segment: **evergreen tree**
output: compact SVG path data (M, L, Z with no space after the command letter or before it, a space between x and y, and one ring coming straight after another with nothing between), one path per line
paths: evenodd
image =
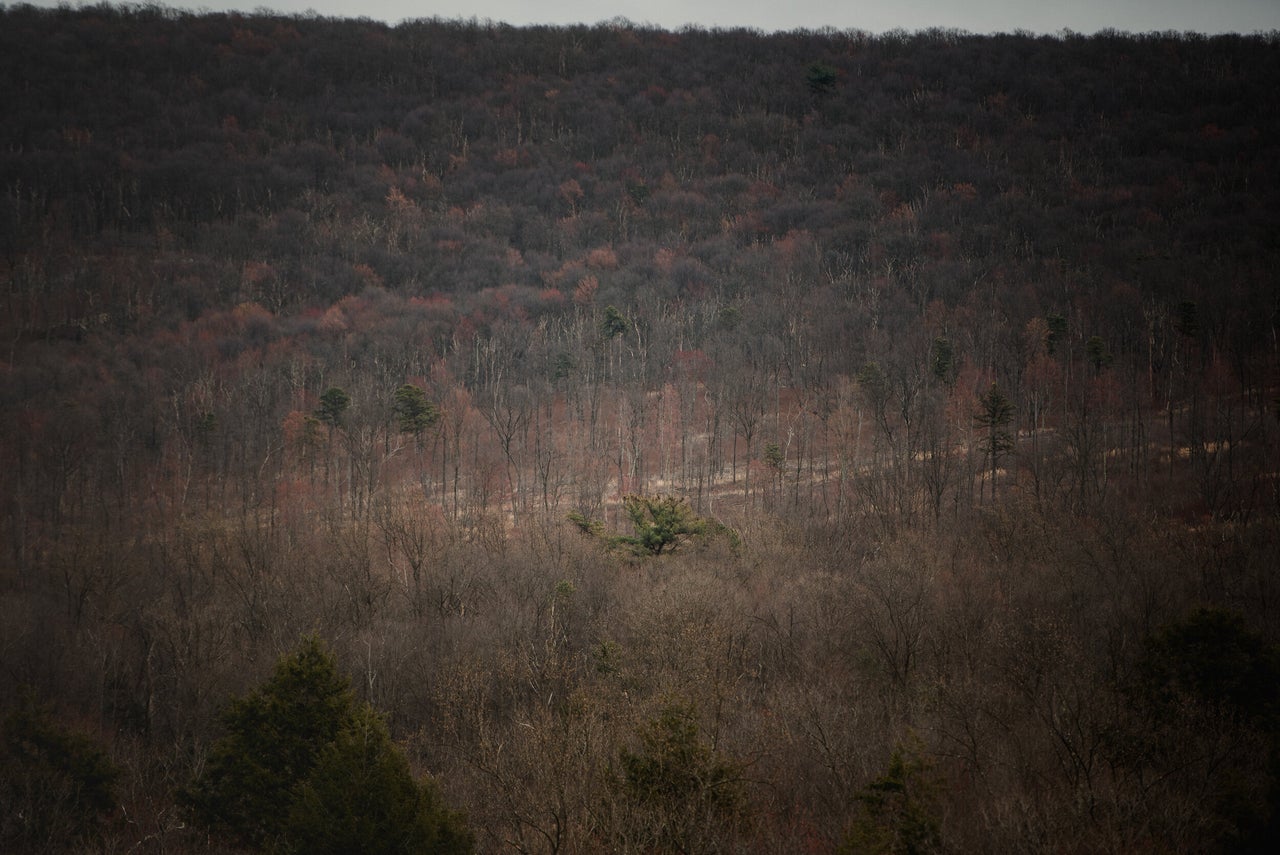
M51 711L27 695L4 721L0 736L0 852L48 852L84 846L98 838L104 818L116 808L114 786L120 772L99 746L87 737L61 728L53 719Z
M831 93L838 77L837 71L828 64L820 62L814 62L806 69L806 81L810 92L817 96L823 96Z
M1118 730L1108 744L1117 759L1125 765L1195 782L1198 806L1207 819L1202 851L1242 852L1276 852L1280 846L1280 648L1247 624L1243 615L1217 607L1202 607L1154 632L1146 641L1125 691L1132 717L1128 729Z
M1054 313L1047 316L1046 321L1049 331L1047 342L1049 355L1057 354L1058 345L1065 340L1069 330L1069 325L1067 320L1063 315Z
M310 775L323 748L354 722L358 704L347 679L338 673L335 661L319 639L313 636L305 640L296 652L280 660L271 679L246 697L233 700L222 716L227 734L214 745L202 774L184 794L199 823L250 847L279 848L297 785Z
M992 383L988 391L979 398L980 409L976 418L976 424L986 432L981 442L982 448L989 461L993 496L1000 458L1014 450L1015 444L1013 435L1008 428L1013 419L1014 408L997 383Z
M630 330L630 321L615 307L609 304L604 311L604 317L601 322L601 334L604 339L610 340L618 336L624 335Z
M665 551L673 551L689 537L707 532L707 522L696 515L684 499L676 497L650 497L630 495L624 498L624 507L635 531L633 536L619 536L613 539L616 544L626 546L638 554L658 556Z
M638 730L639 750L622 749L620 756L622 777L617 783L632 811L626 835L643 851L674 852L718 851L744 813L746 799L739 765L725 758L702 739L696 711L690 706L676 703L665 707L658 717L642 724Z
M440 418L440 413L436 406L426 398L425 392L417 386L410 384L404 384L395 391L394 406L400 432L413 435L420 442L421 434L436 424Z
M246 697L232 702L223 717L227 733L214 747L204 771L183 795L199 824L250 848L276 852L339 852L452 853L471 851L471 840L459 818L439 805L433 786L418 783L372 708L357 701L347 679L338 672L334 659L317 638L311 637L294 653L281 659L269 681Z
M330 469L333 439L335 430L341 427L345 412L349 409L351 401L350 397L341 387L330 387L322 395L313 416L316 420L327 425L328 431L329 454L325 457L325 483L329 484Z
M312 773L299 790L289 815L288 836L296 851L324 855L358 855L362 853L440 853L446 855L471 852L473 842L460 817L443 806L433 782L415 780L403 755L396 749L381 718L366 704L352 721L322 753Z
M920 757L917 746L909 753L900 748L895 749L884 773L866 786L858 795L858 813L840 850L841 855L858 855L865 853L880 855L920 855L941 850L941 830L938 815L938 785L931 774L929 764Z
M341 387L331 387L322 394L318 406L315 411L315 417L332 429L341 426L343 417L351 402L350 396Z
M698 516L683 498L671 496L649 496L629 495L624 497L624 507L634 529L634 535L611 535L606 533L603 523L576 512L569 513L568 519L587 535L600 538L611 547L623 547L640 556L658 556L666 552L673 552L692 537L724 537L733 549L740 545L737 534L718 521Z
M1104 341L1100 336L1094 335L1089 338L1086 343L1086 354L1090 364L1093 368L1095 376L1101 373L1102 369L1111 363L1112 357Z
M956 376L956 369L954 347L947 337L938 337L933 342L931 354L931 370L935 377L949 387L954 384Z

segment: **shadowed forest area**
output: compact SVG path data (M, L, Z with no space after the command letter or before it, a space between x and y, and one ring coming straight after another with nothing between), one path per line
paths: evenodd
M472 20L403 22L179 12L156 6L39 9L13 4L0 9L0 843L5 852L458 852L579 853L1276 852L1280 827L1280 37L1262 36L790 32L650 28L618 20L595 26L516 28Z

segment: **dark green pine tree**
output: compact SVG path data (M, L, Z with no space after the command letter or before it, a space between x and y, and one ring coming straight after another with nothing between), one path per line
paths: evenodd
M258 851L289 853L467 853L474 845L461 817L445 808L432 783L417 781L372 707L357 700L346 678L339 673L334 659L319 639L310 637L292 654L281 659L270 679L246 697L232 701L223 717L227 733L214 747L202 775L182 794L199 825Z
M857 795L858 809L854 820L839 850L839 855L924 855L942 850L940 815L938 800L939 783L934 777L929 763L921 757L918 745L911 750L895 749L884 774L872 781Z
M321 396L319 404L311 416L327 426L328 446L328 452L325 457L325 480L326 486L330 481L330 470L332 459L332 450L334 434L337 429L341 428L345 414L351 403L350 397L341 387L330 387Z
M18 706L0 724L0 852L90 851L99 840L104 823L117 806L114 790L121 773L98 744L84 735L62 728L51 712L28 694L21 697Z
M345 412L349 409L351 402L350 396L341 387L331 387L322 394L314 414L317 419L329 426L331 430L341 426Z
M1214 606L1200 608L1153 633L1145 642L1125 691L1133 718L1128 729L1117 733L1113 741L1115 755L1125 763L1158 774L1196 782L1198 806L1215 821L1207 823L1203 851L1258 853L1280 851L1280 648L1247 623L1243 615Z
M1065 341L1069 330L1068 320L1061 314L1049 314L1046 319L1049 332L1047 342L1049 355L1053 355L1057 353L1059 345Z
M684 499L676 497L650 497L630 495L624 498L624 506L635 530L635 536L621 536L614 538L617 544L627 546L640 555L660 555L665 551L674 551L686 538L706 533L707 523L695 515Z
M1086 341L1086 354L1096 376L1112 362L1112 356L1101 336L1093 335Z
M416 442L421 443L422 434L436 424L440 418L440 413L437 407L427 399L425 392L419 387L411 384L404 384L396 390L394 397L394 407L400 432L413 435Z
M613 535L606 533L603 523L576 512L570 513L567 518L581 529L584 534L599 538L611 547L627 549L639 556L657 556L674 551L694 537L721 538L733 549L741 545L737 533L717 520L697 516L685 499L678 497L628 495L624 497L624 507L635 531L635 535Z
M732 849L728 844L744 815L746 803L741 766L704 742L695 709L678 703L665 707L658 717L642 724L638 730L639 748L636 752L625 748L620 752L621 778L615 782L630 811L621 831L620 849L658 853L710 852Z
M609 305L604 309L604 317L601 322L600 328L602 337L607 340L626 334L630 328L630 323L627 319L616 307Z
M933 343L931 353L931 370L935 377L949 387L954 385L956 378L956 369L954 347L947 337L937 337Z
M821 62L813 62L806 70L806 82L811 93L816 96L822 96L829 95L833 90L838 77L838 72L828 64Z
M1014 437L1009 428L1013 419L1014 407L997 383L992 383L988 391L979 398L980 408L975 420L978 426L985 432L980 444L987 457L990 467L992 493L994 497L1000 458L1014 451L1015 447Z
M284 849L285 833L296 787L310 775L325 747L356 721L357 702L347 679L338 673L335 661L319 639L311 636L292 654L280 659L270 680L244 698L234 699L222 715L227 734L214 745L202 774L183 794L199 824L251 848Z
M437 853L451 855L470 852L474 844L460 815L445 808L433 782L415 780L403 755L393 745L385 724L367 704L355 716L355 720L322 753L313 772L300 789L289 815L288 837L296 851L324 855L358 855L362 853Z

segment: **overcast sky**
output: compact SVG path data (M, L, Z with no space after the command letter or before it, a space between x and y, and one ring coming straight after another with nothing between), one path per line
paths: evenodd
M534 23L595 23L619 16L673 30L690 23L706 27L750 27L768 31L831 26L840 29L860 29L875 33L893 29L956 28L978 33L1020 30L1051 34L1066 29L1087 34L1103 29L1137 32L1172 30L1212 33L1280 30L1280 0L541 0L303 0L172 0L163 4L178 8L251 10L264 7L288 13L314 11L324 16L372 18L394 23L407 19L427 17L492 19L518 25ZM58 5L57 0L36 0L36 5Z

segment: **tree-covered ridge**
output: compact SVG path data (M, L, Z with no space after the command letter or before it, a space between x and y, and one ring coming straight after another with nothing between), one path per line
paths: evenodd
M348 451L365 471L389 401L404 384L419 386L441 413L456 390L468 401L436 426L436 449L473 414L488 423L512 488L532 502L530 469L542 468L544 511L553 503L545 458L564 453L551 442L529 443L534 400L597 415L596 389L628 389L607 399L632 426L629 449L615 449L617 495L650 489L654 456L639 451L664 438L640 398L661 392L681 436L706 435L709 463L693 471L682 439L680 492L705 491L728 468L738 484L737 454L807 467L831 459L833 420L867 365L879 365L886 383L865 389L888 439L891 416L907 424L907 445L955 439L911 433L949 406L948 430L968 424L964 407L998 381L1026 429L1060 424L1066 404L1099 383L1180 414L1193 364L1254 390L1268 383L1264 344L1274 323L1276 52L1272 39L1163 34L1042 37L810 32L765 36L747 31L661 31L622 25L529 29L427 20L390 27L366 21L178 14L153 7L50 11L6 8L5 140L0 169L6 192L7 332L15 433L53 420L90 447L104 437L80 418L94 410L157 451L251 470L289 444L314 457L304 414L324 419L327 389L355 396L351 431L329 421L325 451ZM945 342L945 367L920 351ZM586 446L602 441L593 418ZM438 482L452 474L442 451Z
M1271 851L1276 834L1277 477L1278 62L1276 37L1013 35L659 30L632 25L524 28L431 19L395 26L303 16L189 14L148 6L43 10L7 5L0 19L0 701L4 738L5 851L100 844L110 851L351 848L380 818L417 829L409 768L432 770L486 852ZM330 646L312 663L339 708L322 733L262 736L299 683L262 672L317 632ZM38 722L6 699L48 700Z
M569 291L594 268L606 302L629 303L640 286L670 296L704 288L734 296L776 265L755 250L797 231L814 236L821 275L838 286L886 277L921 301L959 298L976 278L996 272L1036 280L1040 299L1058 299L1056 278L1106 289L1114 277L1172 296L1195 296L1206 274L1227 265L1246 278L1272 250L1277 58L1269 39L1178 35L1066 37L809 33L767 36L745 31L661 31L625 26L517 29L460 22L420 21L393 28L366 21L172 14L153 8L50 12L15 6L5 11L5 158L9 255L52 227L81 239L107 231L176 239L178 254L207 263L207 269L151 274L160 281L101 310L157 313L166 322L250 298L274 310L327 304L366 287L365 266L388 288L466 294L503 286ZM820 91L807 83L815 62L835 75ZM675 270L653 270L653 255L670 250ZM77 304L71 318L33 319L57 324L95 313ZM138 254L117 246L125 264Z

